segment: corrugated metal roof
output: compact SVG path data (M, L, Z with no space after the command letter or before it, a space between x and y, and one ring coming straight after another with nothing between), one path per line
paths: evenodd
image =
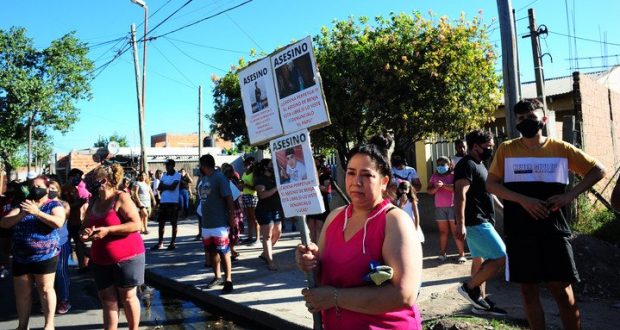
M569 93L571 93L573 89L573 79L572 75L554 78L545 79L545 93L547 97L552 96ZM594 80L599 82L611 89L615 86L609 86L607 79L612 73L612 72L620 70L620 66L617 65L608 70L596 72L584 73L583 74ZM522 98L536 98L537 96L535 81L521 83L521 90Z

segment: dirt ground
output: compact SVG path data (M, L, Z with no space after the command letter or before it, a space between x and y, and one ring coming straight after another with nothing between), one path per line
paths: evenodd
M456 289L459 281L464 279L471 263L459 265L454 262L440 263L431 257L427 257L424 263L424 275L423 293L420 297L419 304L426 329L527 329L526 317L523 310L518 286L504 281L503 272L487 284L487 291L498 306L507 310L509 315L500 322L482 319L472 315L470 305L458 294ZM583 329L620 329L620 266L620 247L585 235L580 235L572 239L576 262L582 281L575 285L576 296L581 312ZM561 323L555 302L547 290L543 288L541 296L549 329L562 329ZM430 252L426 253L432 246L425 246L425 255L430 256ZM439 287L431 284L440 282L445 284Z

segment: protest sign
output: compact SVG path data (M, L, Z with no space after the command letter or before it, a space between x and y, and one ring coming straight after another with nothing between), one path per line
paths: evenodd
M317 128L328 125L330 121L313 51L311 37L307 37L302 40L286 47L275 53L270 57L275 77L275 86L284 135L307 128Z
M302 130L270 141L273 165L275 172L277 186L285 216L288 217L322 213L325 209L318 185L318 179L310 142L310 135L308 130Z
M273 80L273 76L269 58L264 58L246 67L238 72L238 76L248 132L250 143L253 145L260 144L283 134L282 126L281 126L276 93Z

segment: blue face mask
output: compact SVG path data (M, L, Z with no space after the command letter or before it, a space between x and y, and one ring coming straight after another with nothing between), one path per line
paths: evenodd
M449 171L449 167L447 165L443 165L441 166L437 166L436 169L439 174L444 174L448 172Z

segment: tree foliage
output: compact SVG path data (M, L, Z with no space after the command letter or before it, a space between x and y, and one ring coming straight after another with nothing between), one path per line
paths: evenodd
M115 132L108 138L106 138L102 136L99 136L98 140L95 142L93 146L99 148L104 148L112 141L116 141L119 145L121 147L128 147L128 142L126 136L121 135L116 132Z
M0 30L0 123L0 158L8 171L11 167L10 160L16 158L15 154L28 142L28 131L31 126L34 140L50 144L48 132L54 130L66 133L78 118L79 110L75 104L78 100L90 98L90 82L92 78L93 63L87 58L88 48L71 33L51 42L50 46L42 50L37 50L32 39L27 38L25 28L12 28L8 31Z
M411 147L414 141L436 134L448 137L459 135L472 128L481 127L492 119L493 112L500 101L499 78L495 71L495 55L487 36L487 28L479 15L468 22L464 15L453 21L445 17L425 19L418 11L411 14L392 14L387 18L377 17L372 24L365 18L336 21L331 29L325 28L314 39L315 53L331 118L332 125L312 132L313 146L337 148L343 160L351 145L365 140L368 136L381 131L391 132L394 136L397 149L405 150ZM237 78L233 71L218 80L214 89L215 105L212 129L228 139L248 141Z

